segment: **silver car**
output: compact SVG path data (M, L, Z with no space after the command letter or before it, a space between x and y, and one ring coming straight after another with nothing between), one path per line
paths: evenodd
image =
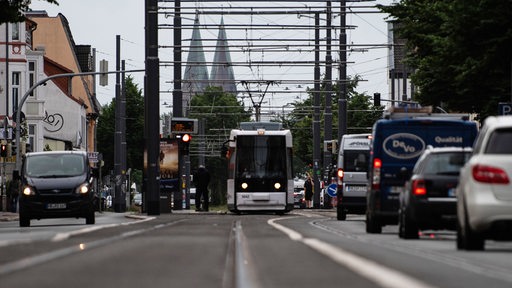
M502 240L512 240L512 185L510 176L512 176L512 116L488 117L476 140L471 158L461 170L459 181L456 191L457 199L457 248L469 250L484 250L485 239Z

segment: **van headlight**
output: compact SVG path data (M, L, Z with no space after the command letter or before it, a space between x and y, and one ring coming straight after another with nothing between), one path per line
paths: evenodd
M78 187L77 186L76 193L79 194L85 194L89 192L90 191L89 186L87 183L85 183L83 184Z
M277 181L274 185L274 187L277 191L278 190L281 188L281 184L278 182Z
M248 184L245 182L241 184L242 189L246 190L248 188Z
M30 186L24 186L23 190L22 191L23 195L28 196L35 195L35 190Z

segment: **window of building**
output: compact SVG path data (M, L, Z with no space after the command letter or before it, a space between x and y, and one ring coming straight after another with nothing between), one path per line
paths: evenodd
M28 64L28 70L29 84L29 88L34 86L33 85L36 83L36 62L34 61L29 61ZM30 94L30 96L34 96L35 94L35 90L33 90Z
M20 27L19 23L11 23L11 27L12 33L11 32L12 37L12 41L20 40Z
M13 72L12 75L12 112L13 114L17 107L19 102L18 103L20 88L20 83L21 73L19 72Z
M35 147L36 131L36 125L34 124L29 124L28 127L28 142L30 145L31 152L32 151L36 151L34 150L36 146Z

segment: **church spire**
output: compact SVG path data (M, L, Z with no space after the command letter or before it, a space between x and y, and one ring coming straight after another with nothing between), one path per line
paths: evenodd
M221 20L214 57L213 64L210 77L210 81L212 86L222 87L224 92L231 93L236 95L237 93L236 86L232 64L229 49L224 23L223 16Z
M199 19L198 14L196 13L190 46L190 48L188 56L182 85L184 109L183 111L187 111L191 99L194 95L203 93L205 89L209 85L208 80L208 74L201 36L200 34Z

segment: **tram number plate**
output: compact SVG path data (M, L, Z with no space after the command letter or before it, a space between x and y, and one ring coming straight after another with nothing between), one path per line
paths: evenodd
M46 207L48 209L66 209L66 203L48 203Z

